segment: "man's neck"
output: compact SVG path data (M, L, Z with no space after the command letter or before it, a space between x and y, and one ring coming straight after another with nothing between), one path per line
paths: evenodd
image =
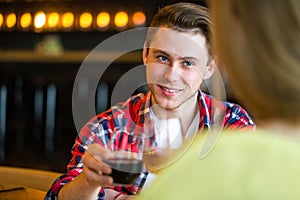
M161 108L160 106L152 104L152 108L155 115L160 119L167 119L176 118L180 120L182 128L183 133L187 133L186 132L191 124L199 109L197 95L194 96L184 103L179 107L175 109L169 109L169 110Z

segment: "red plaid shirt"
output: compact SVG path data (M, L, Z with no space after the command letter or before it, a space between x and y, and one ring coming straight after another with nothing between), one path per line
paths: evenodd
M140 94L132 97L125 102L118 104L105 112L99 114L89 121L83 128L80 133L76 138L75 143L72 149L72 158L68 165L68 169L67 173L58 178L53 184L46 196L45 199L57 199L58 193L59 191L64 185L72 180L83 171L82 156L86 150L88 145L97 140L98 143L105 146L110 139L114 130L120 130L115 144L118 148L129 151L135 151L136 147L136 144L132 136L137 132L139 128L144 126L150 118L150 100L151 94L149 91L146 95ZM198 99L200 116L199 132L205 128L209 128L213 122L213 118L216 107L220 108L223 115L222 114L222 128L239 129L254 129L255 125L245 110L241 107L239 105L226 102L221 102L210 96L199 91ZM145 172L141 173L139 178L135 184L127 187L121 186L116 186L112 189L129 194L137 194L144 184L148 174L146 170ZM98 199L104 199L105 195L103 188L99 192ZM154 133L154 126L151 131Z

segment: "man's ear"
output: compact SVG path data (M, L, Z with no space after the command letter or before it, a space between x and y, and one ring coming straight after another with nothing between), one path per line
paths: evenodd
M212 76L216 69L217 68L218 58L219 57L215 56L206 67L206 71L203 78L206 79L208 79Z
M146 65L147 61L148 53L148 49L146 45L146 43L145 41L143 48L142 56L143 58L143 64Z

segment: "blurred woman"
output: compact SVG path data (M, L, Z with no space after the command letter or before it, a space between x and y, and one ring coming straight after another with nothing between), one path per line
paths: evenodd
M299 82L300 78L300 17L299 13L300 3L298 0L279 1L274 0L258 1L260 0L246 1L230 0L218 2L212 0L212 16L215 29L215 44L218 54L228 73L229 78L240 100L247 105L260 121L262 126L276 124L276 126L283 125L287 128L292 128L288 125L300 125L300 86ZM295 126L288 131L296 132Z
M300 0L287 0L283 1L273 0L228 0L224 1L210 0L215 35L214 40L215 48L221 62L226 71L230 82L241 102L248 107L258 125L256 133L242 134L231 133L223 134L210 154L203 159L199 159L199 151L205 137L199 138L184 156L166 171L162 173L157 181L142 195L141 199L270 199L300 199L300 192L297 188L300 183L300 82Z

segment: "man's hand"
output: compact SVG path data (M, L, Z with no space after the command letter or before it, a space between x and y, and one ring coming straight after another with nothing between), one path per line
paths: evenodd
M107 150L106 150L101 146L97 144L92 144L88 146L88 149L83 156L82 159L84 166L83 171L83 175L84 175L86 180L91 186L95 186L110 187L113 185L113 179L109 175L112 171L110 166L103 162L102 159L103 159L107 158L108 154Z
M103 147L97 144L93 144L88 146L88 150L83 154L82 159L84 165L83 172L76 177L75 179L64 186L59 193L59 199L62 200L66 199L67 200L77 200L81 199L88 200L96 199L101 187L111 187L113 184L113 179L109 175L112 171L110 167L106 163L102 162L101 158L105 159L108 153Z
M136 195L131 195L121 194L118 192L114 190L110 189L105 189L105 199L110 200L114 199L115 200L132 200L136 198Z

